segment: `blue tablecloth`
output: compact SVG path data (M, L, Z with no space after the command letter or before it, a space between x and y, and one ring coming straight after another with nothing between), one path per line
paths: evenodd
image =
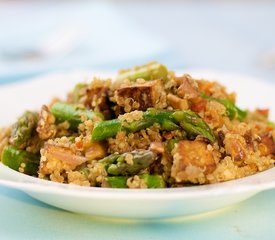
M240 239L259 240L275 239L274 227L275 205L275 191L269 191L258 195L237 205L211 213L190 217L176 219L172 220L152 221L139 221L113 220L72 213L61 210L48 206L33 199L22 192L0 187L0 210L1 214L0 223L0 239L90 239L111 240L148 239L152 240L183 239L211 239L236 240Z

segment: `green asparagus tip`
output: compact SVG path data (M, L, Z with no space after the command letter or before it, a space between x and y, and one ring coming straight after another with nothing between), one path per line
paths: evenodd
M110 155L99 161L101 163L105 165L108 174L116 176L131 176L137 174L142 170L148 167L155 161L156 157L156 156L152 151L146 150L141 150L137 151L138 150L127 153L119 154L114 154ZM126 161L126 158L128 158L128 161Z
M17 122L12 126L11 135L10 141L12 145L18 148L23 149L31 138L37 126L38 118L38 113L34 112L26 111L22 116L18 118Z
M167 78L168 72L167 68L163 65L157 62L153 62L142 66L136 67L123 71L118 75L117 80L120 81L126 79L131 80L129 81L134 81L141 78L141 79L148 80L162 79L166 80Z
M8 145L4 149L2 153L1 160L3 164L9 167L14 170L22 172L29 175L36 176L37 176L37 172L39 167L40 157L39 155L36 155L23 150L18 149L12 146Z

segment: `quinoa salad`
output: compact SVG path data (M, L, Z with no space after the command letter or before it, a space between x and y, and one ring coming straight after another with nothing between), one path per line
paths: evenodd
M152 62L145 65L119 71L115 79L103 79L96 77L90 82L78 83L65 99L54 98L37 111L25 111L11 126L0 128L0 157L3 164L21 173L51 181L86 186L112 188L161 188L184 187L196 185L217 183L244 177L275 167L275 124L268 119L269 109L244 110L236 106L236 95L226 91L225 87L216 82L194 78L188 74L177 75L158 62Z

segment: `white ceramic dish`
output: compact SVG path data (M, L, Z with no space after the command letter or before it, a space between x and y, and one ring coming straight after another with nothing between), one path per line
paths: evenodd
M151 218L161 218L182 216L205 212L217 209L237 203L265 190L275 188L275 168L245 178L224 183L210 185L173 189L154 189L144 190L122 189L110 189L81 187L51 182L27 176L12 170L0 164L0 184L9 187L21 190L35 198L51 205L67 210L80 213L102 216L140 219ZM7 86L0 88L0 126L10 124L24 109L34 109L49 101L52 96L62 96L78 82L82 80L84 76L89 75L80 71L75 73L50 75L23 83ZM198 77L204 77L210 79L215 79L230 87L229 89L235 89L240 97L239 106L252 108L259 107L272 107L275 98L274 93L274 85L251 78L236 75L219 73L211 71L195 71L192 75ZM274 108L270 117L274 120ZM100 76L108 76L105 74L100 74Z

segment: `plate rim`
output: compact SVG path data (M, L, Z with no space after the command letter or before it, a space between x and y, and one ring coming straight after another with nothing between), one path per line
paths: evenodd
M0 179L0 185L9 187L24 191L31 192L49 193L54 194L70 196L78 193L78 197L95 198L109 198L109 197L121 199L122 196L128 199L164 199L187 199L208 196L222 196L241 193L253 192L258 193L267 190L275 188L275 180L268 182L261 182L253 185L253 181L260 179L262 175L275 175L275 167L269 169L259 173L242 178L214 184L200 185L188 187L153 189L118 189L95 187L88 187L75 185L71 184L59 183L41 179L23 174L9 168L1 163L0 164L0 171L4 170L13 175L17 175L22 179L17 180L13 179L13 180Z

